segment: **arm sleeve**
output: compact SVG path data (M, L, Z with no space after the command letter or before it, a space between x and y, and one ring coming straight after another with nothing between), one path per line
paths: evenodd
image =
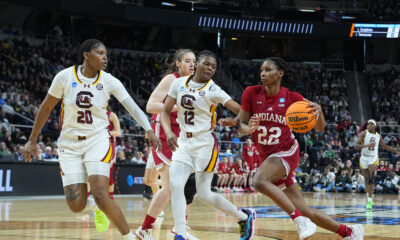
M121 82L121 81L109 74L109 80L108 82L110 83L108 87L111 94L117 98L120 103L121 101L121 103L126 99L130 97L129 93L127 91Z
M179 78L177 79L175 79L171 85L168 92L168 96L173 97L171 98L177 99L178 92L179 82Z
M148 119L146 115L138 106L131 97L130 98L128 94L128 97L124 99L121 103L130 114L138 123L141 127L147 131L152 129Z
M241 106L242 110L246 111L247 112L251 112L251 96L252 96L251 92L251 88L247 87L243 93L242 98L242 104Z
M66 70L62 70L64 71L59 72L54 78L48 91L48 93L54 97L59 98L59 99L62 98L64 90L64 84L67 80L66 75Z

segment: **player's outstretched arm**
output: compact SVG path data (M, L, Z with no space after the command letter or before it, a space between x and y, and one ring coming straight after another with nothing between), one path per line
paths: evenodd
M160 141L158 137L155 135L147 118L145 114L138 106L131 97L126 97L121 103L130 114L138 123L143 129L145 129L151 143L157 150L157 151L161 151L162 146Z
M164 104L163 110L161 113L161 124L166 134L167 138L167 143L169 147L172 151L175 151L177 147L179 147L177 143L177 136L172 132L171 125L170 115L173 108L176 103L176 99L172 97L168 96Z
M164 104L163 102L168 93L170 87L175 78L175 76L171 74L166 76L159 82L159 83L150 96L146 106L146 110L148 113L157 114L162 112Z
M400 152L395 148L387 145L382 138L381 136L380 141L380 145L386 150L391 151L391 152L396 154L396 156L399 156L400 154Z
M31 156L32 154L36 155L36 144L38 136L49 116L51 112L59 101L60 99L53 96L49 94L47 94L44 100L40 106L35 118L34 124L28 142L25 144L24 149L24 160L27 162L31 162L32 160Z
M256 115L251 116L251 113L246 111L242 109L240 109L239 114L239 133L243 135L245 135L252 134L257 128L259 124L260 118Z
M224 127L224 126L231 127L236 126L238 123L238 116L233 119L231 118L222 118L219 120L219 124ZM235 101L231 99L227 101L224 106L233 112L237 115L238 115L240 109L240 105Z

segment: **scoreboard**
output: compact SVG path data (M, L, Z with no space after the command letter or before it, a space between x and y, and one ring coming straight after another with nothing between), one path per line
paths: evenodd
M357 38L361 37L362 38L382 38L395 39L399 38L400 28L400 24L380 24L360 23L353 23L351 27L350 36L352 39L353 37Z

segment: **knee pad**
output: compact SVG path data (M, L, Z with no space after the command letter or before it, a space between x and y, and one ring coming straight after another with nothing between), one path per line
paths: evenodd
M196 184L195 175L193 172L189 177L184 190L186 201L187 204L191 204L193 201L194 197L197 192L196 189Z
M369 179L369 184L375 184L376 182L376 177L374 176Z

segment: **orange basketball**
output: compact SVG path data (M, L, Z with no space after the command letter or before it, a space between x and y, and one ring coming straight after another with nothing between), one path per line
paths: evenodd
M316 120L314 114L313 116L313 112L309 112L310 108L309 107L309 103L306 101L299 101L290 105L286 112L286 116L285 116L287 124L292 131L300 133L305 133L310 131L314 128L316 124Z

